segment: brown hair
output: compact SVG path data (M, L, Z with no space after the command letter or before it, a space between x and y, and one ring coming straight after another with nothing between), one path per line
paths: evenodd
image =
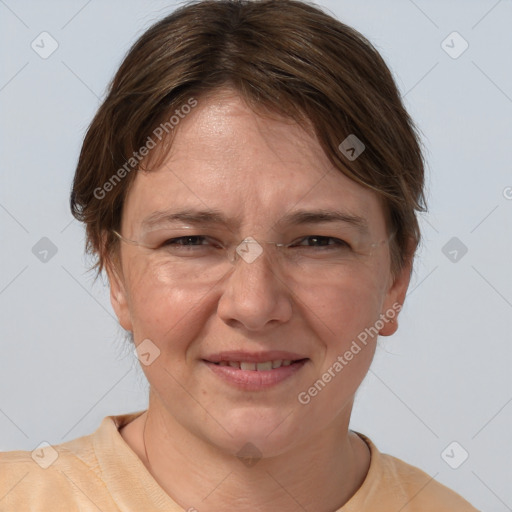
M163 125L166 133L163 143L168 147L174 127L170 116L203 95L228 85L235 88L253 108L279 114L311 126L330 161L349 178L375 191L383 205L389 232L395 234L391 241L391 270L395 276L413 254L421 238L416 211L426 211L424 192L424 165L418 137L388 68L376 49L360 34L309 3L293 0L203 0L183 6L149 28L131 48L111 83L107 97L96 114L86 134L75 174L70 203L73 216L86 224L86 251L97 256L95 266L98 276L111 258L118 255L119 239L111 232L120 228L124 198L137 173L129 172L138 167L142 155ZM365 144L365 151L355 160L349 159L338 147L351 133Z

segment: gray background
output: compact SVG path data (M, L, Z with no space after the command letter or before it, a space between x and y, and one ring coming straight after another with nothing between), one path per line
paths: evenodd
M429 213L421 217L424 239L397 335L381 339L374 364L357 397L351 428L369 435L381 450L417 465L485 511L512 511L512 403L510 369L512 361L512 242L512 179L510 154L512 126L512 4L510 0L449 1L404 0L324 1L319 3L370 38L392 68L409 109L422 132L427 151ZM1 256L0 279L0 450L35 448L42 440L56 444L94 431L104 416L146 408L147 384L111 308L106 284L85 271L90 263L83 255L84 231L68 210L68 195L83 135L104 94L108 83L130 45L151 23L173 10L174 2L0 0L0 45L3 54L0 75L1 162L0 201ZM52 41L37 36L45 30L58 42L58 49L45 60L31 48L32 41L48 50ZM446 37L456 30L470 46L457 58L451 58L465 46L457 36ZM58 251L43 258L46 236ZM442 457L457 466L465 452L470 456L455 470ZM455 440L458 445L443 452Z

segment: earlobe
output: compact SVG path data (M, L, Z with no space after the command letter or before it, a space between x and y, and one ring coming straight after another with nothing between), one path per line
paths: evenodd
M398 316L398 312L397 312L395 317L391 319L388 312L388 316L382 315L384 324L384 326L380 329L379 334L379 335L384 336L389 336L395 333L398 329L398 322L397 318Z
M116 265L114 262L109 261L105 266L110 286L110 298L112 306L121 325L126 331L133 331L130 312L125 285L121 270Z
M384 320L384 326L380 329L379 334L383 336L389 336L395 333L398 329L398 316L403 306L409 285L412 272L412 267L416 243L411 240L409 245L406 262L395 277L388 291L384 304L384 310L381 315Z
M379 334L383 336L389 336L395 333L398 329L398 317L404 302L410 279L410 266L407 266L401 270L388 291L386 299L384 302L384 310L381 315L384 320L384 326L380 329Z

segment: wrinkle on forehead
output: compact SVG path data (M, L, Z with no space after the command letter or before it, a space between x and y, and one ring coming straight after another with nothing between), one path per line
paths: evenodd
M200 100L198 106L181 122L175 135L172 148L163 165L151 172L137 175L131 195L126 201L135 205L134 217L129 222L140 221L154 211L192 207L201 209L224 210L227 216L242 218L246 212L253 217L274 217L275 221L293 209L339 208L366 218L382 207L374 192L363 188L334 167L315 138L292 119L263 117L256 113L235 93L223 92ZM383 217L381 209L377 215Z

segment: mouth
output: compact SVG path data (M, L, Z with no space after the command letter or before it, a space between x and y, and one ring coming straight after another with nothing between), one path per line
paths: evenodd
M272 357L267 359L261 355L255 356L236 357L232 355L226 356L220 354L213 358L203 359L203 363L211 370L213 374L223 382L243 391L255 391L264 390L278 385L290 379L294 378L304 367L311 359L302 357L291 357L287 354L288 358L284 358Z
M268 371L277 369L282 367L286 367L296 363L304 362L308 359L304 358L303 359L293 360L286 360L280 359L272 360L261 362L239 361L225 361L227 360L212 363L218 366L228 366L232 368L235 368L246 371Z

